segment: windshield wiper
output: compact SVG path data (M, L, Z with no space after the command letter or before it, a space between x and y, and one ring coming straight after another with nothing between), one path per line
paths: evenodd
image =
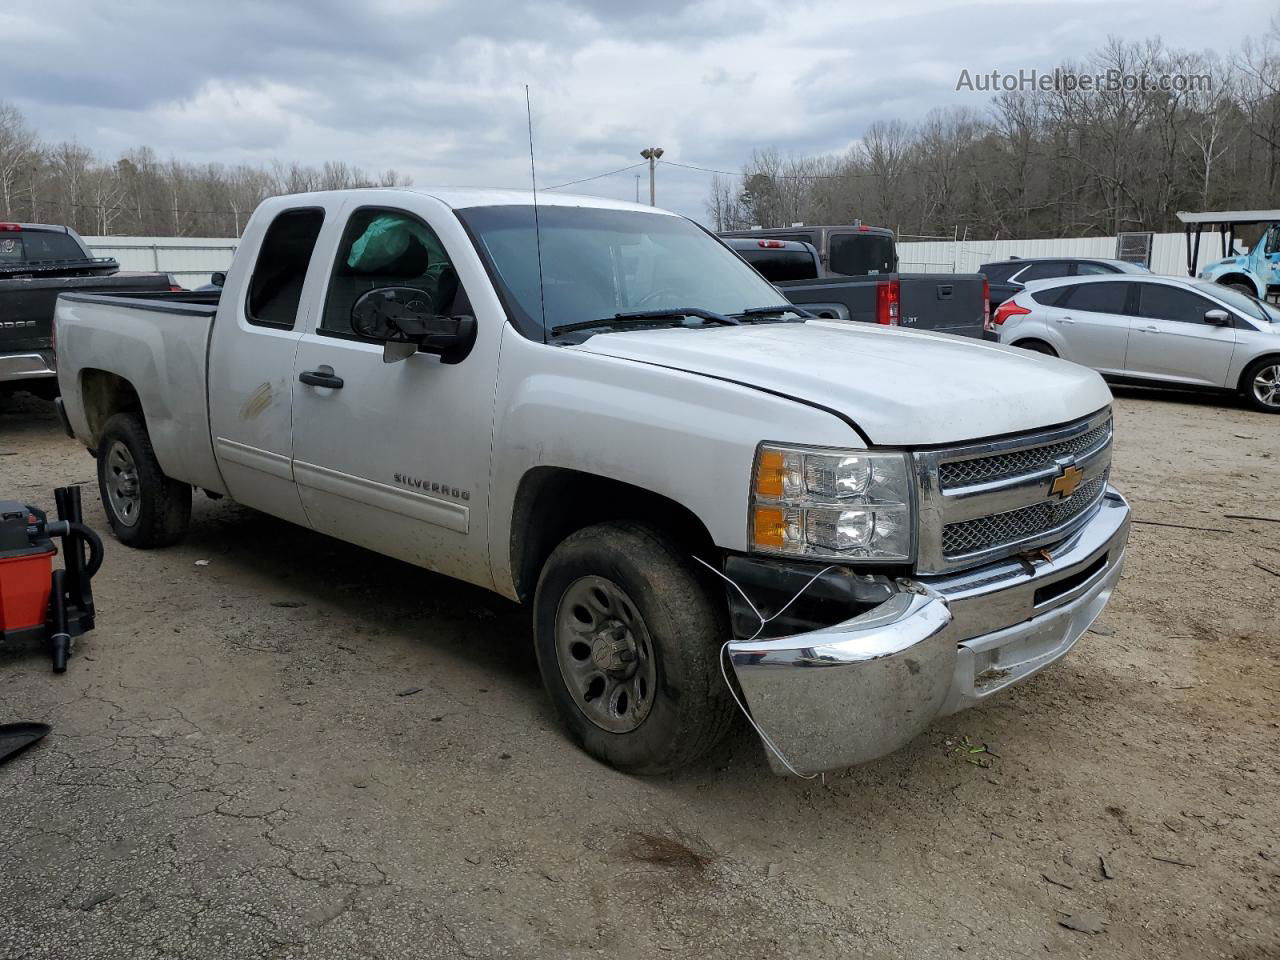
M809 311L790 304L771 306L750 308L733 315L744 318L779 315L790 313L802 318L815 318L814 314Z
M577 331L610 326L623 326L667 319L678 320L688 317L694 317L715 323L726 325L739 325L740 321L733 317L694 307L681 307L617 313L612 317L561 325L551 328L551 335L556 336Z

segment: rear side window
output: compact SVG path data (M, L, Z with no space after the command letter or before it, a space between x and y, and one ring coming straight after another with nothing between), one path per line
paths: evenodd
M1176 286L1151 283L1139 284L1140 294L1137 314L1144 318L1193 323L1202 323L1205 312L1216 307L1212 302L1194 293Z
M1014 272L1023 267L1023 263L1015 262L1013 263L1000 263L986 264L980 267L978 272L984 275L991 283L1006 283Z
M1018 277L1019 282L1025 283L1029 281L1066 277L1069 273L1069 265L1059 261L1049 261L1045 262L1032 264L1027 270Z
M290 330L294 327L303 286L319 232L323 223L324 213L322 209L301 209L283 212L275 218L266 231L251 280L247 307L247 318L251 324Z
M1100 282L1078 284L1061 288L1067 295L1056 305L1067 307L1074 311L1120 314L1124 314L1129 291L1131 284L1124 282L1109 283Z
M0 232L0 264L12 264L53 260L82 260L89 256L71 236L66 233L24 230Z
M859 276L894 273L896 269L894 241L888 235L868 234L836 234L831 236L829 243L828 268L832 273L850 276Z
M814 279L818 276L814 257L806 251L797 250L758 249L741 251L743 258L767 279L773 282Z
M1072 288L1064 286L1065 287L1052 287L1047 289L1034 292L1031 296L1036 303L1046 306L1060 306L1069 294Z
M1086 262L1077 263L1076 270L1077 275L1081 275L1085 276L1092 275L1102 275L1120 272L1098 264Z

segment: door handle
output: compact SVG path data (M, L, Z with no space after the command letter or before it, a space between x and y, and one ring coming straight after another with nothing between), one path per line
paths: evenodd
M1060 317L1058 319L1060 323L1065 324L1074 324L1075 322L1072 318L1068 317Z
M1160 332L1159 328L1154 325L1150 325L1143 327L1139 328L1141 332L1158 333Z
M308 385L340 390L344 385L344 379L333 374L331 369L326 368L320 370L312 371L304 371L299 374L299 381Z

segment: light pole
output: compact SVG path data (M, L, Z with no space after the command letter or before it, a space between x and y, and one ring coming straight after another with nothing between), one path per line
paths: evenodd
M665 153L661 147L652 146L641 151L640 155L649 162L650 196L650 206L656 206L655 170L656 162Z

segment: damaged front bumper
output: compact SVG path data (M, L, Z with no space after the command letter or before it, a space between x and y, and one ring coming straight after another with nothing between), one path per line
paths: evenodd
M732 641L728 648L733 668L754 720L795 772L806 774L854 765L885 755L912 740L938 718L973 705L1063 657L1101 612L1119 579L1129 527L1130 507L1120 494L1109 486L1094 517L1071 537L1040 557L1004 560L952 576L897 580L898 592L864 614L828 627L778 639ZM786 772L788 766L770 751L769 761L776 772Z

